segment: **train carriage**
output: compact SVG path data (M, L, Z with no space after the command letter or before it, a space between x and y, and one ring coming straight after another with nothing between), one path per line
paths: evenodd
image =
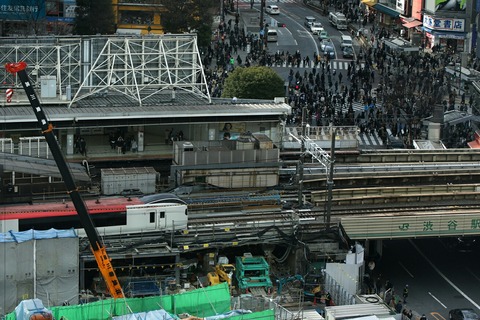
M188 217L188 211L187 204L175 195L171 194L157 194L141 197L104 197L94 200L85 201L90 215L100 235L115 235L167 230L179 230L187 227ZM0 206L0 232L4 233L10 230L15 231L23 231L31 229L46 230L51 228L62 229L76 228L80 237L85 235L76 211L71 201L49 202L27 205L18 205Z

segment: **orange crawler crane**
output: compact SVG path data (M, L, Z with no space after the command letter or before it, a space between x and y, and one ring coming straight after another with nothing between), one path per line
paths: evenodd
M44 136L60 172L72 201L78 214L82 225L85 230L98 266L112 298L123 298L124 294L106 251L93 222L90 216L87 208L76 186L71 172L63 155L53 132L53 126L48 121L27 74L25 70L28 65L24 62L10 63L4 65L7 71L18 76L21 82L35 114Z

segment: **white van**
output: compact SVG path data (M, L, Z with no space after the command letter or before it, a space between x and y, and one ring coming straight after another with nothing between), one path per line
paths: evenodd
M312 16L306 16L304 21L304 25L308 28L310 28L311 25L315 22L316 22L316 18Z
M266 38L267 42L277 42L278 38L278 35L276 30L274 29L267 29L267 31Z
M342 49L346 47L353 47L353 41L351 36L346 35L342 35L341 38L341 47Z
M346 30L347 28L347 20L345 16L345 15L340 12L330 12L329 15L329 20L330 24L334 26L339 30Z

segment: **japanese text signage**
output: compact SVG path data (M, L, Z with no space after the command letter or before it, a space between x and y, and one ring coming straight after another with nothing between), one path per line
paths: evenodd
M465 32L465 19L445 18L441 18L435 17L428 15L424 15L423 22L424 27L435 30L440 30L460 32Z
M459 221L455 219L451 219L444 223L439 222L426 219L423 223L421 231L425 232L434 231L439 231L439 228L443 228L446 231L456 231L458 230L462 232L466 232L466 229L459 230ZM471 231L477 230L480 231L480 219L472 218L470 221L470 225L468 229ZM409 231L412 225L404 222L397 226L399 230L404 231Z
M341 224L345 231L351 239L366 239L407 238L449 236L468 235L480 235L480 214L476 213L472 214L457 214L453 215L449 214L411 215L402 216L397 215L378 217L370 217L362 216L341 218Z
M10 0L0 0L0 19L9 20L28 20L35 21L41 18L45 18L45 1L31 0L20 1Z

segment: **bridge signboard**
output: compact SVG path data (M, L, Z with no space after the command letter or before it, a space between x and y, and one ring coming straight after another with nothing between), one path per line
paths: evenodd
M480 211L475 213L461 214L452 214L448 212L441 214L437 213L433 214L409 215L369 216L357 217L353 216L341 218L341 224L347 235L351 240L370 239L384 239L407 238L432 237L475 235L480 235Z

